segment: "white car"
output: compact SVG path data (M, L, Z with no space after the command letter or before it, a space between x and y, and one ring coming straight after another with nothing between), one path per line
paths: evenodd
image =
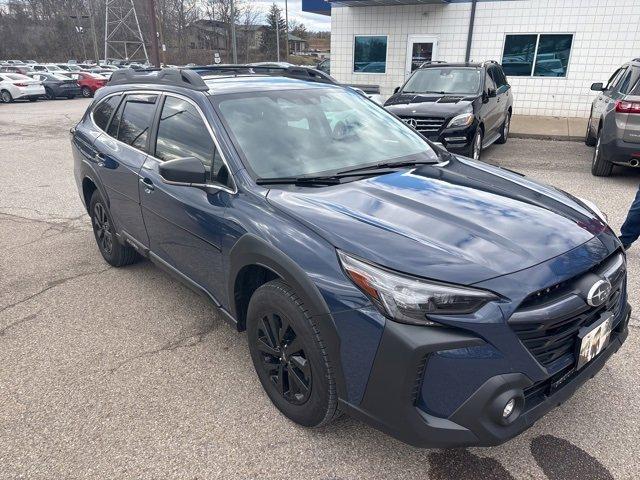
M65 71L57 65L55 64L33 64L35 65L30 65L32 66L34 71L40 71L52 73L64 73Z
M30 101L35 101L40 97L45 95L45 89L41 82L24 75L13 73L0 73L0 97L4 103L9 103L16 99L27 99Z

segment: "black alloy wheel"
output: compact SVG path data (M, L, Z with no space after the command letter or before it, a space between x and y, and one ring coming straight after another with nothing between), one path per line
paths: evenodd
M111 225L105 208L101 202L95 203L92 219L96 239L101 250L109 256L113 253L113 234Z
M295 405L300 405L306 402L309 398L312 386L312 372L300 339L286 317L275 313L265 315L260 321L257 328L258 334L255 340L257 349L261 352L262 368L283 398Z
M138 258L137 253L133 247L120 241L116 236L116 229L108 208L97 189L92 195L88 210L91 220L95 239L101 254L106 262L115 267L119 267L131 264Z
M86 86L83 86L81 90L82 95L84 98L88 98L92 97L92 92L90 88Z
M289 419L303 426L316 427L326 424L339 414L337 407L337 389L333 366L317 324L294 289L279 278L259 286L250 298L246 320L248 346L257 375L271 402Z

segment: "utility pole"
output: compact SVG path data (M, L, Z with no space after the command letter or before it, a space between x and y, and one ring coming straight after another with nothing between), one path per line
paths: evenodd
M87 8L89 15L91 31L92 31L92 37L94 49L95 61L99 64L99 53L98 49L97 36L95 27L94 16L91 4L93 0L87 0Z
M230 0L230 19L231 37L232 57L233 63L236 64L238 63L237 52L236 38L235 17L235 13L234 0Z
M149 19L150 34L151 62L155 67L160 68L160 58L158 44L158 37L157 22L155 8L155 0L147 0L147 4Z
M287 56L286 61L289 61L289 57L288 59L290 53L289 48L289 42L288 44L289 38L289 33L288 12L288 4L287 0L285 0L285 12L286 32L286 54Z
M280 62L280 32L279 28L280 12L278 8L277 12L276 23L276 40L277 58L277 62Z
M86 15L70 15L69 17L74 20L74 28L80 39L84 58L83 61L87 59L87 55L85 43L84 38L84 28L82 24L82 20L89 17Z

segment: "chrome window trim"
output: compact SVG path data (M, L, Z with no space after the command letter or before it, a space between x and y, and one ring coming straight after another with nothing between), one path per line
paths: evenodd
M203 185L205 187L219 189L235 195L238 191L236 182L226 157L206 117L198 105L189 98L181 94L156 90L133 90L129 91L120 91L109 94L104 97L91 108L90 120L95 127L106 135L112 140L128 148L152 158L162 164L164 161L147 152L140 150L113 137L97 125L93 117L93 114L96 107L107 99L115 95L142 94L157 94L160 98L170 96L184 100L191 104L198 112L205 125L224 164L227 168L228 172L233 188L230 188L221 184L215 183ZM157 138L157 130L156 132L156 140Z

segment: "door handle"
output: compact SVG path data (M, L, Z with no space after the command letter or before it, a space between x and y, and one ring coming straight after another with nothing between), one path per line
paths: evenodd
M97 153L94 155L94 159L99 167L103 167L105 164L105 159L104 155L100 153Z
M139 179L141 184L142 184L144 188L146 193L151 193L154 189L155 188L153 183L152 180L147 177Z

